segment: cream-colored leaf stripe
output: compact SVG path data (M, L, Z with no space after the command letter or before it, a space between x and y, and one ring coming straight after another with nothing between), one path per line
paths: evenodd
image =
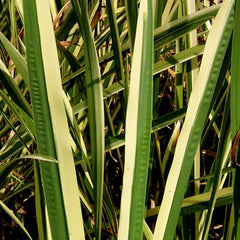
M172 166L168 176L163 199L158 217L154 234L154 240L165 239L171 239L174 235L175 230L180 211L181 201L184 196L184 191L187 181L186 170L186 166L192 166L193 160L200 136L207 111L219 72L216 69L220 68L225 53L224 48L226 51L227 44L231 34L231 26L226 26L228 22L228 19L232 12L234 1L232 0L225 0L218 13L208 37L203 59L196 85L192 92L185 121L177 144ZM217 64L217 68L215 65L215 71L212 72L212 65ZM219 51L220 42L225 46L221 46L221 51ZM204 112L200 115L200 111ZM218 58L215 57L218 53ZM182 187L179 186L183 183ZM185 172L185 177L183 173L183 172Z
M140 2L140 8L138 16L136 39L134 47L129 95L126 118L126 133L125 156L125 161L123 181L123 187L121 201L119 230L118 239L124 240L136 238L136 237L132 231L130 218L135 219L137 210L133 212L133 196L133 191L136 190L138 195L140 193L138 188L134 189L133 185L136 177L145 179L145 172L140 175L142 176L135 176L139 174L135 172L136 162L143 158L142 150L140 145L141 141L148 144L148 138L150 139L150 131L151 125L148 130L148 117L144 118L144 123L139 121L139 115L141 111L140 102L140 97L150 97L150 99L145 99L147 105L144 106L151 108L152 97L148 95L149 89L152 93L152 76L153 66L146 66L145 61L152 62L152 53L151 49L152 45L148 42L149 46L150 59L144 59L149 57L145 50L147 42L146 41L153 41L153 34L152 30L153 19L150 20L152 13L148 12L153 10L149 6L151 1L145 0ZM146 89L142 90L142 81L148 82ZM142 76L147 72L151 72L151 76L147 79ZM146 131L139 136L139 128L141 126ZM146 36L143 34L150 34L149 38L146 40ZM145 160L147 167L148 161L148 155ZM142 232L136 232L141 236ZM151 110L150 112L150 120L151 123ZM141 225L141 219L139 219ZM148 67L151 69L146 69Z
M71 149L71 141L70 134L68 130L67 118L66 116L62 94L61 79L54 33L53 31L50 12L47 0L36 1L36 2L41 43L41 47L44 69L47 92L53 129L53 131L59 168L64 203L67 223L68 224L69 238L72 239L84 239L84 233L80 201L76 176L74 162Z

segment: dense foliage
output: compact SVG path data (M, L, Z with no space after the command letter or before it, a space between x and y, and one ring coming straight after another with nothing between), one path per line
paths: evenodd
M0 222L0 239L117 239L121 240L134 239L239 239L239 160L237 148L239 135L240 111L238 106L240 86L238 79L239 65L240 3L236 0L213 1L187 0L88 0L0 0Z

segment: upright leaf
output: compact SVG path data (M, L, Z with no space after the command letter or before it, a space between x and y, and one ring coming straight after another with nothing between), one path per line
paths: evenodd
M201 67L196 85L191 94L185 121L177 144L172 166L169 173L163 198L155 229L154 240L159 239L173 239L179 216L181 204L185 193L188 179L189 178L195 154L204 124L212 98L219 74L232 31L233 15L233 9L234 1L232 0L225 1L220 9L214 22L208 38Z
M128 24L128 28L130 43L130 47L132 53L133 51L134 45L136 32L136 28L138 16L138 8L137 1L135 0L127 0L126 2L127 18Z
M47 0L39 1L30 0L32 1L24 1L24 13L26 41L30 86L30 90L33 108L38 150L41 153L50 155L58 160L58 164L47 162L39 162L42 183L47 209L47 223L49 221L51 232L49 233L53 239L84 239L83 223L81 217L81 210L75 171L70 142L70 135L62 96L61 83L55 40L52 27L50 12Z
M118 27L113 5L112 0L108 0L106 1L108 13L112 39L113 45L114 56L115 64L117 72L116 73L119 81L124 79L123 70L122 54L120 45L120 41Z
M118 239L141 239L143 232L144 211L149 159L150 149L151 124L152 114L153 80L153 17L151 0L145 0L140 3L139 15L137 25L136 39L138 39L135 43L133 56L131 78L130 87L127 110L126 129L125 168L124 169L123 186L121 202L119 234Z
M41 48L44 69L47 95L48 100L53 134L58 162L64 205L69 237L71 239L75 239L79 238L84 239L84 232L78 187L75 171L74 158L73 160L71 145L71 138L68 127L67 116L65 110L64 101L61 83L61 79L55 38L52 26L50 11L48 7L48 0L43 0L41 1L36 1L37 4L38 20L40 34Z
M231 91L231 129L232 139L236 135L240 128L240 111L239 107L240 95L239 93L240 89L240 80L239 82L240 70L239 66L240 58L239 52L240 50L240 44L239 40L240 28L240 1L237 0L235 10L235 18L233 34L232 49L232 60ZM240 169L236 168L235 172L234 187L234 209L235 227L234 232L236 240L240 237L240 189L239 191L240 185ZM235 159L231 159L239 164L240 160L239 155L240 151L238 149L238 153ZM235 143L239 146L239 142ZM237 146L232 146L235 147Z
M88 106L88 114L90 130L91 146L92 159L93 169L94 196L95 214L95 234L96 239L100 239L101 237L102 207L103 189L104 154L104 117L103 96L100 72L98 59L96 49L89 22L87 3L83 0L73 0L72 2L77 20L80 27L84 42L85 46L85 52L84 59L85 57L86 75L87 96Z

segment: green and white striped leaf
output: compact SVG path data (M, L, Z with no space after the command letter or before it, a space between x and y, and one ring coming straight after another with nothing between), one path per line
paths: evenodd
M40 33L41 47L46 84L47 96L49 103L49 107L55 144L59 168L60 177L67 224L70 239L74 239L79 238L84 239L84 233L81 210L78 188L75 172L75 167L71 147L71 137L68 128L67 117L65 112L64 101L62 93L61 80L56 46L54 34L51 22L50 12L47 8L47 0L43 1L37 1L37 6L39 29Z
M154 234L154 240L161 239L173 239L179 217L181 205L186 189L188 178L189 178L195 154L209 109L209 108L218 78L222 63L232 32L233 16L233 10L234 0L226 0L220 8L209 35L204 52L204 55L196 85L191 94L185 121L177 144L172 166L168 176L168 177L162 203L158 217Z
M50 235L55 239L67 238L72 239L84 238L84 234L81 210L79 195L75 170L70 141L70 134L68 130L67 117L65 112L57 52L50 12L47 0L37 2L33 1L24 1L24 13L26 37L26 42L30 85L30 89L32 100L38 147L40 153L47 154L58 160L58 167L55 163L39 162L40 167L44 193L46 201L47 211L51 231ZM34 33L31 32L34 27Z
M100 72L99 63L97 55L96 49L89 22L88 11L88 4L83 0L72 0L72 2L77 20L81 31L85 46L85 52L84 59L85 57L86 79L87 96L88 106L88 115L90 130L91 146L93 175L94 193L94 201L95 209L94 207L95 219L95 236L97 240L101 238L102 209L103 189L104 163L104 118L103 95Z
M118 239L142 239L145 201L150 149L151 123L152 116L153 72L153 17L151 1L145 0L140 2L140 7L137 25L136 39L133 56L129 95L128 100L126 124L125 164L124 168L123 185L120 213L120 222Z

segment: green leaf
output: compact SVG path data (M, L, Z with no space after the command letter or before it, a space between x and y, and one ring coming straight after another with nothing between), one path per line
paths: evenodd
M29 134L32 138L33 139L35 139L35 131L33 122L32 118L28 115L27 116L26 112L17 105L12 101L11 101L5 93L0 89L0 95L14 114L15 114L18 119L22 124L25 128Z
M40 162L39 163L44 196L46 202L42 203L47 206L46 214L46 218L49 218L50 234L53 239L78 238L84 239L84 233L82 221L81 209L76 178L75 171L70 142L70 134L68 131L67 119L64 107L61 85L61 80L58 62L55 38L53 32L50 11L48 5L48 1L32 1L24 1L24 11L26 42L31 95L36 129L36 135L39 152L45 154L49 155L58 160L58 167L56 163ZM49 227L46 219L46 224L45 228Z
M128 24L129 30L128 28L129 33L130 45L131 53L133 53L135 38L137 26L138 12L138 5L137 1L127 0L126 2L127 18Z
M135 43L132 64L133 62L132 68L126 120L126 137L125 160L122 195L121 200L120 217L120 221L118 239L141 239L143 232L144 211L146 190L148 170L150 147L151 125L152 114L153 70L153 18L151 1L144 0L146 1L141 1L138 19L136 37L137 41Z
M206 45L199 45L194 47L193 47L165 59L166 60L159 61L156 63L154 65L153 75L155 75L179 63L181 63L189 60L203 53L205 46ZM125 89L125 84L124 80L120 80L122 81L117 82L110 86L104 89L103 92L104 99L113 95ZM86 109L88 106L86 101L83 101L73 106L73 110L74 114L78 113L82 110ZM83 68L82 71L84 70Z
M225 1L218 13L208 37L207 43L204 51L204 55L198 78L196 85L191 94L185 121L178 140L172 166L170 171L168 177L161 207L158 217L154 234L154 239L173 239L180 211L181 205L186 189L188 178L189 178L194 157L209 109L212 98L224 57L232 31L233 15L233 9L234 1ZM162 216L168 216L163 218Z
M123 66L122 57L122 53L120 45L120 41L118 27L116 18L113 3L112 5L112 0L108 0L106 1L108 14L110 27L111 31L111 35L113 43L114 60L115 60L116 73L119 81L124 79ZM129 1L132 2L136 2L134 1ZM128 0L127 2L129 2Z
M13 169L17 167L18 163L19 164L26 159L36 160L35 159L42 161L49 162L53 162L58 163L56 159L55 159L50 156L44 154L40 154L40 153L38 154L31 154L21 157L17 158L7 162L0 165L0 182L2 183Z
M19 130L18 128L18 135L20 135L21 140L18 138L20 137L14 134L4 146L1 150L0 153L0 155L1 159L6 160L10 159L13 156L20 153L26 145L31 144L33 141L32 137L28 134L26 133L24 129L20 128Z
M231 131L233 140L235 136L239 130L240 126L240 111L239 107L240 95L239 93L240 89L240 80L239 82L240 69L239 67L240 57L239 53L240 49L239 37L240 31L240 1L237 0L235 8L235 20L234 25L232 45L231 74ZM234 209L235 227L234 231L236 240L240 237L240 201L239 196L240 170L238 167L235 171L234 192ZM239 149L235 161L240 164L239 152ZM237 144L239 147L239 140Z
M177 20L173 21L158 28L154 30L154 47L155 49L160 47L178 38L194 29L199 26L203 24L208 20L215 16L219 9L221 5L219 4L217 5L209 8L205 8L201 10L187 16L181 18Z
M212 217L213 212L215 203L216 203L217 195L218 192L220 187L222 173L222 169L228 159L229 154L231 147L230 131L229 124L229 118L230 110L229 112L230 102L230 98L228 93L227 95L227 99L225 103L224 115L223 118L221 126L220 135L218 146L215 163L214 168L214 175L212 187L211 196L207 213L204 226L203 239L207 239Z
M54 136L54 141L58 163L59 173L64 205L69 238L73 239L78 238L85 239L82 219L82 215L78 188L76 175L74 173L75 169L71 146L71 139L68 127L67 116L65 110L63 94L61 83L61 79L55 38L52 26L50 11L46 9L48 2L46 1L36 2L41 45L40 44L42 55L43 63L47 95L49 106L52 129Z
M32 117L32 109L31 109L29 104L20 90L16 84L14 80L9 73L7 69L3 63L1 59L0 61L0 73L1 81L4 86L8 92L14 102L25 111L26 111L27 114Z
M8 53L11 59L12 59L16 66L18 71L20 72L24 80L27 87L29 88L29 83L28 74L27 65L25 60L21 54L18 51L9 41L3 34L4 33L0 32L0 41Z
M206 193L198 194L184 199L181 206L181 215L188 215L192 214L196 212L200 212L208 208L211 195L211 194L212 193L208 192ZM228 187L219 190L216 201L216 207L223 206L227 204L231 204L233 201L233 189L232 187ZM158 215L160 207L160 206L157 207L152 209L148 209L146 214L146 218L151 217Z
M87 90L88 112L88 116L90 129L91 147L93 171L94 197L94 201L95 209L94 207L95 219L95 236L97 240L101 238L102 207L103 190L104 160L104 119L103 96L99 64L95 45L90 26L89 21L87 8L88 4L83 0L73 0L72 2L77 20L80 27L84 42L85 46L85 54L86 82Z
M9 208L0 200L0 205L7 214L14 220L21 229L25 232L29 239L32 239L30 235L24 226L21 222Z

